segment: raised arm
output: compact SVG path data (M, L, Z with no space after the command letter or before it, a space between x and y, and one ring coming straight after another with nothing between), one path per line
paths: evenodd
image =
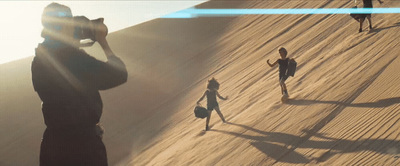
M278 62L279 61L275 61L275 62L271 64L269 61L269 58L267 61L267 64L271 67L275 66Z
M95 37L97 41L101 46L107 58L106 62L99 61L92 57L85 58L86 62L85 69L85 78L96 88L100 90L105 90L117 86L126 82L128 73L125 65L120 58L117 57L111 49L106 39L108 31L107 26L103 24L98 24L96 31L96 37Z
M95 27L96 31L95 37L98 43L99 43L103 50L107 58L108 59L113 58L111 57L115 56L115 55L111 49L106 39L106 37L108 33L108 29L106 25L102 23L97 23Z
M218 91L216 91L216 95L221 99L223 100L227 100L228 98L228 96L225 97L225 98L220 95Z

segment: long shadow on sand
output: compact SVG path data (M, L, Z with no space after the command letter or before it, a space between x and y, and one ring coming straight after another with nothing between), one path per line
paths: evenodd
M213 131L219 132L251 140L254 140L250 144L255 147L268 156L274 159L276 164L277 162L292 163L300 163L321 162L327 160L332 156L339 153L347 153L361 151L372 151L383 154L391 152L397 154L397 148L393 149L387 149L390 147L400 147L400 142L397 140L373 139L365 139L353 141L326 137L319 133L320 129L321 129L338 115L347 107L367 107L376 108L387 107L395 104L400 103L400 98L398 97L385 99L367 103L353 103L354 100L372 84L381 73L393 62L389 60L388 64L383 67L375 74L361 85L350 97L343 101L324 101L300 99L290 99L287 104L298 105L323 104L334 104L338 105L333 111L323 118L312 127L299 136L284 133L272 132L267 132L258 130L245 125L230 123L229 124L237 126L261 134L256 136L251 135L247 135L243 133L237 133L228 131L214 130ZM298 148L302 148L325 149L325 152L317 156L305 156L295 151ZM311 137L318 137L324 139L324 141L312 141Z
M391 28L400 27L400 22L397 23L391 26L379 28L374 29L370 32L380 32L384 30L391 29Z
M323 101L317 100L297 99L291 99L287 101L287 104L292 105L298 105L296 106L303 105L322 104L332 104L349 107L353 107L372 108L380 108L387 107L391 106L395 104L399 104L400 102L400 97L392 97L394 98L389 98L378 100L379 101L360 103L352 103L337 101Z
M318 141L310 140L304 141L305 135L309 135L311 131L303 130L304 134L298 135L276 132L268 132L244 125L228 122L228 124L246 129L246 131L240 133L236 132L213 129L213 131L238 137L250 140L250 144L265 154L266 156L274 159L276 163L280 162L285 163L304 164L312 162L314 163L323 162L327 160L331 157L337 154L350 153L364 151L369 151L377 153L393 155L394 158L397 158L400 151L400 140L384 139L368 139L350 140L328 137L321 133L314 133L312 136L324 141ZM307 156L295 151L300 148L315 149L320 149L324 152L316 156ZM245 134L247 130L258 133L256 134Z

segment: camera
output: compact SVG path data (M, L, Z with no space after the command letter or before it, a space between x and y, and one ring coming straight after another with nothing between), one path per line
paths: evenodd
M73 18L75 25L74 37L81 40L88 39L92 40L94 43L96 40L96 32L99 30L105 30L107 35L108 31L107 28L100 29L101 24L102 25L105 26L103 22L104 20L103 18L99 18L97 19L91 20L84 16L75 16Z

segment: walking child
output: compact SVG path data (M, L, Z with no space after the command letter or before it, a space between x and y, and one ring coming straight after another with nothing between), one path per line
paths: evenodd
M289 96L285 82L289 76L287 73L290 59L291 60L295 60L293 59L287 58L287 50L283 47L282 47L278 50L281 57L281 58L277 60L273 63L271 64L268 58L267 62L270 67L274 67L275 65L279 64L279 82L280 84L283 97L284 98L288 98Z
M209 127L209 123L211 115L211 112L215 109L224 124L226 122L223 115L220 110L219 105L217 101L217 97L223 100L227 100L228 98L228 96L224 97L226 98L223 97L218 93L219 85L218 81L213 78L212 79L208 81L207 88L202 97L197 101L197 105L200 105L200 102L205 98L203 97L207 97L207 109L208 115L206 121L206 130L207 132L210 128Z
M362 32L363 23L366 17L369 23L369 29L371 30L373 29L372 24L371 17L371 13L364 13L366 14L361 14L360 18L359 19L360 26L359 31L360 32ZM363 0L363 7L366 8L370 8L372 9L373 7L372 0ZM378 0L378 1L381 5L383 2L384 1Z

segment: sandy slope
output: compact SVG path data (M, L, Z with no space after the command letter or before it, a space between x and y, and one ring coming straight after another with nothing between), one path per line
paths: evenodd
M358 23L346 15L264 15L184 19L158 19L110 34L109 39L112 48L127 63L130 76L127 84L101 93L105 106L102 121L106 128L105 142L108 152L110 165L286 165L290 164L331 165L400 165L400 141L399 123L400 95L400 60L398 56L400 49L400 18L395 14L373 15L374 31L358 33ZM29 68L32 57L0 66L0 165L37 165L40 140L44 128L39 101L31 86ZM205 90L207 79L216 77L221 83L220 94L230 96L230 100L220 102L220 107L228 122L224 124L214 112L211 119L212 130L204 133L205 121L194 118L193 111L195 103ZM201 8L315 8L352 7L353 1L315 1L213 1L198 6ZM277 49L281 46L285 46L298 63L298 71L295 76L288 79L287 83L292 100L285 104L281 104L277 68L268 68L265 60L278 58ZM400 6L400 2L386 0L384 7ZM103 57L97 46L87 51Z

